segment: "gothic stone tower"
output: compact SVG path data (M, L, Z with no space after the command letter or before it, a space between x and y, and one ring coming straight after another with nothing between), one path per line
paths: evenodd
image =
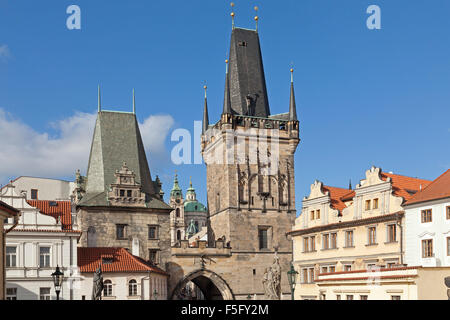
M77 209L77 220L82 232L80 243L81 247L120 247L129 249L131 253L159 265L164 268L170 256L169 216L172 208L163 202L160 179L152 180L135 113L105 111L101 110L99 102L99 110L94 132L89 161L85 190L78 198Z
M232 28L230 52L225 84L225 93L223 111L220 119L215 125L209 125L207 101L205 97L202 143L202 154L207 167L207 191L210 232L207 240L211 242L223 236L230 245L236 271L230 285L236 298L245 298L247 294L264 293L262 282L265 270L273 263L275 251L280 259L283 295L290 293L286 275L292 259L292 243L286 238L286 232L290 231L296 217L294 171L294 155L299 141L299 123L297 119L293 84L291 79L290 111L286 113L271 115L269 105L258 33L254 30Z

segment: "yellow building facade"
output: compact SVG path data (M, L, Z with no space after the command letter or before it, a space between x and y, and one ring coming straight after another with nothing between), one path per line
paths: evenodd
M310 196L304 198L300 216L296 220L293 229L287 234L292 237L293 245L293 263L298 275L296 283L295 296L296 300L311 299L322 299L327 297L319 287L316 281L320 275L351 272L373 268L390 269L404 265L404 242L403 227L404 213L401 205L418 191L428 185L430 181L383 172L381 168L373 167L365 172L365 179L361 180L354 190L327 186L316 180L311 186Z

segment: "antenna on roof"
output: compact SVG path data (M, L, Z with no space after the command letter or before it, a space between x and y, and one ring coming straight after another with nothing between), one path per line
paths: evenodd
M100 85L98 85L98 112L102 111L101 110L101 98Z
M232 1L231 4L230 3L232 10L231 14L232 20L232 27L234 30L235 24L234 20L235 18L234 7L235 5Z
M135 90L133 87L133 114L136 114L136 110L135 97Z
M255 5L254 9L256 13L256 16L254 18L256 25L256 29L254 30L258 31L258 19L259 21L258 12L258 7L256 6Z

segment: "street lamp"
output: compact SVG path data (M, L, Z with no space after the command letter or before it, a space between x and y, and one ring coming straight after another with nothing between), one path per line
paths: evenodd
M291 290L291 299L294 300L294 292L296 284L296 276L298 273L294 268L293 264L291 264L291 268L290 269L287 273L288 280Z
M158 293L156 289L155 288L153 295L154 295L154 299L157 300L157 297Z
M64 276L64 273L60 271L59 266L57 266L55 272L51 274L54 283L57 299L58 301L59 299L59 293L60 293L63 280Z

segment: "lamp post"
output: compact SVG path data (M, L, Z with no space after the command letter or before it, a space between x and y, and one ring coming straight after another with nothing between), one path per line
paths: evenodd
M63 280L64 276L64 273L60 271L58 264L55 272L51 274L54 283L57 299L58 301L59 299L59 293L60 293Z
M156 289L155 289L153 293L155 301L156 299L157 301L157 297L158 293Z
M287 273L288 280L291 290L291 299L294 300L294 292L296 284L296 276L298 273L294 268L293 264L291 264L291 268L290 269Z

